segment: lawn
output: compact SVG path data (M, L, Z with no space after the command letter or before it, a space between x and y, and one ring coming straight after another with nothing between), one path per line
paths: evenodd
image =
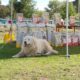
M79 55L80 51L80 46L73 47L69 47L69 51L71 55L70 58L66 58L65 56L66 50L65 52L65 47L59 47L55 48L59 51L59 54L58 55L46 56L35 57L15 58L11 58L11 56L17 53L17 51L18 53L20 49L16 49L15 47L15 43L10 43L12 44L5 44L7 45L1 44L0 45L0 46L5 45L4 46L3 48L0 47L0 80L80 80L80 53Z

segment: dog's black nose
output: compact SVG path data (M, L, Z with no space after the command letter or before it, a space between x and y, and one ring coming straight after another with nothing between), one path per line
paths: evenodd
M24 40L24 44L27 44L26 40L25 42Z
M24 41L24 44L27 45L27 43L28 42Z

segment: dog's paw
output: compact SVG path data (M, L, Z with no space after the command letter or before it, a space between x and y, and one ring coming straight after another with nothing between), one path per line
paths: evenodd
M13 58L18 58L19 56L18 55L14 55L14 56L11 57Z

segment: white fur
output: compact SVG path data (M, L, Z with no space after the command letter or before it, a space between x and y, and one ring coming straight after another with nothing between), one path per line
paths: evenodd
M23 40L21 51L17 54L11 57L17 57L30 56L44 55L51 55L52 53L56 53L57 55L58 51L54 50L53 49L50 45L47 40L43 39L39 39L35 37L29 36L25 36ZM25 41L26 43L28 45L25 45Z

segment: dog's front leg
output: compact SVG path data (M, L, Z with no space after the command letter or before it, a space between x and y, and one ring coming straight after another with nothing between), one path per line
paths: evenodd
M14 57L12 58L24 57L25 56L23 52L21 50L19 53L11 57Z

